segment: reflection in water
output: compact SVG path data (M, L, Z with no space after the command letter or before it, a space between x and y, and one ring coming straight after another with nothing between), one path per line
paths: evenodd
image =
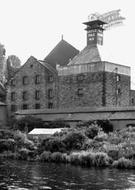
M104 189L135 189L135 170L127 170L105 169L91 169L62 164L44 163L39 163L18 161L10 162L6 162L0 163L0 190L27 190L32 189L30 190L57 189L68 190L72 189L83 190L88 189L93 190Z

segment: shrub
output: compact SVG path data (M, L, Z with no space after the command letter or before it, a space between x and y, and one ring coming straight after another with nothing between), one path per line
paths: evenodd
M39 157L40 161L46 162L50 162L51 160L51 152L49 151L45 151L40 155L40 159Z
M85 131L85 135L89 138L93 139L96 135L97 136L99 129L99 127L97 125L93 124L91 126L87 127Z
M19 131L16 131L14 134L14 138L16 142L17 147L19 148L24 147L28 149L33 150L34 148L34 142L28 139L26 134Z
M79 150L81 149L86 137L85 138L84 134L78 131L72 131L74 132L70 132L63 138L63 142L65 145L66 150Z
M59 152L55 152L51 154L51 161L54 162L63 162L63 154Z
M18 151L19 155L19 159L24 160L28 160L29 158L29 152L31 151L25 148L22 148Z
M85 166L89 167L93 166L100 167L105 167L109 165L110 165L111 161L111 160L107 154L103 152L98 152L96 153L94 152L83 151L81 152L72 153L70 156L70 162L73 164Z
M16 122L15 125L16 127L17 125L17 129L23 132L29 132L35 128L43 128L44 126L44 121L43 123L42 119L31 116L26 116L24 117L23 117L15 121Z
M0 152L6 151L11 150L9 151L14 151L15 147L15 141L12 139L1 139L0 142Z
M95 153L93 161L93 165L97 167L104 167L110 165L111 159L110 158L106 153L102 152L98 152L96 153Z
M44 124L44 127L49 128L69 128L70 126L68 123L61 119L57 119L55 120Z
M0 139L4 139L13 138L14 135L12 131L5 129L1 129L0 132Z
M54 152L65 152L65 145L60 138L54 137L50 138L44 139L39 147L39 152L47 151Z
M118 160L113 162L112 166L116 168L123 169L129 169L134 167L133 162L130 160L123 157Z
M97 120L97 124L102 128L105 133L108 133L113 131L113 126L110 122L109 120Z

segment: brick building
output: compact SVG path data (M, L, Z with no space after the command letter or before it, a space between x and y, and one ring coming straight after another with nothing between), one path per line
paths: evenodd
M100 47L103 43L103 26L105 23L99 20L83 23L86 25L87 37L87 44L85 48L80 52L64 40L62 39L58 44L46 57L42 62L33 57L30 57L25 64L18 69L14 74L9 81L7 85L7 102L9 113L14 112L18 110L35 109L39 109L54 108L58 109L65 108L90 107L99 107L126 106L133 105L134 97L134 91L131 92L130 87L130 67L109 62L101 59L102 56L100 51Z

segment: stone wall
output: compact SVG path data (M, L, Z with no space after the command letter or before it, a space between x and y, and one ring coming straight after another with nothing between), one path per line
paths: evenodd
M111 72L104 72L100 71L102 72L88 73L84 73L76 75L63 76L59 76L59 106L60 108L69 107L75 107L80 106L85 107L89 106L91 107L112 106L128 106L129 104L130 81L130 77L126 75L123 75ZM83 93L83 95L82 96L78 96L77 91L79 90L77 89L82 89ZM78 80L78 76L82 76L82 80Z
M129 99L130 103L130 106L135 106L135 90L130 90L130 101Z
M112 72L106 72L105 77L105 93L106 101L105 105L108 106L129 106L130 88L130 76L126 75L123 75Z
M95 73L85 73L77 75L61 76L59 76L59 106L60 108L71 107L76 107L80 106L85 107L90 106L90 107L94 106L98 106L98 107L102 106L102 102L103 86L103 73L101 72L97 72ZM80 90L80 94L78 94L78 90ZM82 92L82 96L81 94Z
M19 69L15 75L14 74L13 80L10 80L8 85L7 88L7 100L8 110L10 113L11 109L11 105L15 105L16 106L16 110L14 111L22 109L22 105L25 104L29 105L28 106L28 109L35 109L35 104L40 104L40 107L41 109L48 108L48 104L49 102L53 103L53 107L56 108L57 106L57 80L57 76L52 73L44 66L38 62L35 58L31 57L30 57L26 63ZM53 93L53 95L49 100L48 97L48 89L52 89ZM36 75L39 75L40 77L40 82L37 84L35 84L35 79ZM38 100L35 99L35 90L40 91ZM24 101L22 95L25 90L27 93L27 97ZM26 76L27 76L27 84L24 85L23 82L23 77ZM15 100L12 101L11 98L11 93L14 92L15 92ZM48 77L53 75L54 79L52 81L48 82Z

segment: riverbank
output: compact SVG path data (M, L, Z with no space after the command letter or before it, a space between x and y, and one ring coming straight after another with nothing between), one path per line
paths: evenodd
M131 127L126 128L119 131L110 132L106 133L96 124L90 124L86 126L77 126L73 128L64 129L62 132L54 134L54 135L43 140L37 139L30 139L27 134L16 131L12 132L7 130L8 131L0 131L0 159L11 159L33 161L47 162L64 163L68 163L76 165L80 165L84 167L110 167L126 169L135 169L135 128Z

